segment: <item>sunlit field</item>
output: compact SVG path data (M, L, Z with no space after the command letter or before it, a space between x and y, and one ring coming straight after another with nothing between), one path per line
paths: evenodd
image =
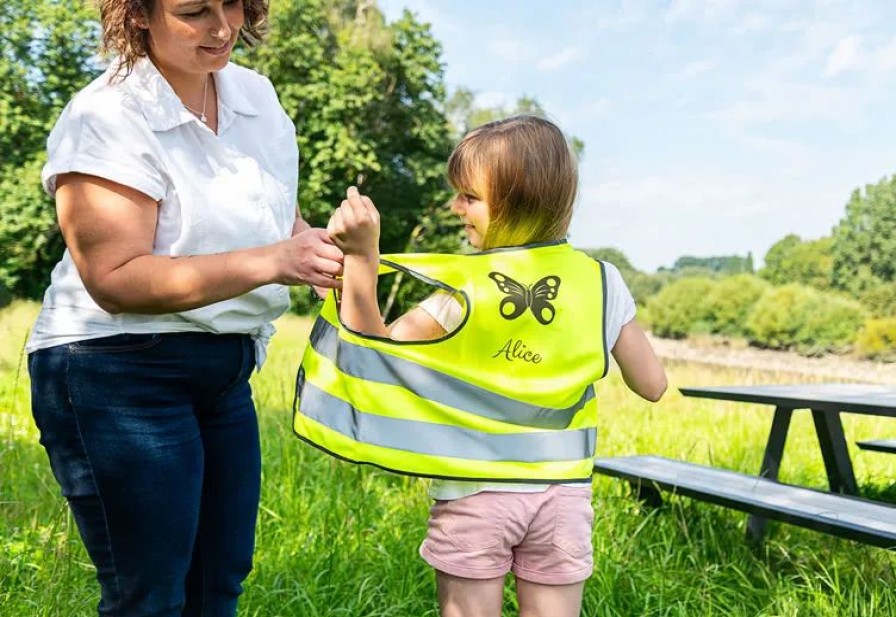
M424 482L338 462L295 439L290 428L294 377L311 321L291 316L280 319L267 366L252 379L262 427L264 475L254 571L247 581L240 616L436 616L434 574L416 553L425 530L429 503ZM584 616L739 616L876 617L896 614L896 554L791 526L770 522L767 542L758 550L745 543L743 514L683 498L667 500L667 506L655 511L642 510L621 481L600 477L595 480L595 573L586 585ZM38 306L19 302L0 311L0 617L63 617L95 614L98 595L94 574L37 438L29 410L29 386L21 347ZM598 386L601 415L598 447L600 456L651 453L755 473L759 467L772 413L769 407L684 398L676 391L679 386L807 382L810 378L783 373L712 368L669 362L670 391L660 404L650 405L628 392L616 371ZM808 411L795 413L781 471L782 481L824 487L826 477ZM896 456L853 450L856 473L865 494L895 502ZM847 415L843 417L848 440L895 436L893 420ZM516 615L512 583L507 582L505 615Z

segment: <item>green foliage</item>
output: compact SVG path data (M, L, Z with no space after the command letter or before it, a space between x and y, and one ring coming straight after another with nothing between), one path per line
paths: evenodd
M674 271L682 271L694 268L704 268L712 272L726 275L728 274L753 273L753 261L752 254L750 253L743 257L737 255L723 256L698 257L692 256L682 256L677 259L672 269Z
M294 286L289 288L291 303L290 310L295 314L302 316L309 316L314 317L319 313L323 300L319 298L313 288L306 285Z
M833 274L833 238L825 237L815 240L802 241L797 235L791 234L771 246L764 259L764 266L759 275L775 285L784 285L790 283L797 283L824 290L831 287Z
M536 99L524 95L517 99L513 107L508 108L503 106L487 107L475 107L475 95L471 90L464 88L457 88L446 103L446 111L449 119L455 131L456 140L469 131L486 123L516 115L532 115L553 120L543 107ZM580 162L584 156L585 142L576 136L567 135L568 144Z
M713 280L705 277L689 277L676 280L665 287L654 297L647 302L651 323L652 332L660 337L683 338L704 326L709 316L705 300L713 287Z
M644 311L649 298L655 295L667 284L672 280L672 275L668 272L661 272L653 274L644 273L636 269L622 251L613 247L604 247L600 248L581 249L584 253L597 260L609 262L618 268L636 303ZM642 313L639 313L640 322Z
M649 299L660 292L673 279L667 272L659 272L651 274L637 271L628 276L622 274L637 305L641 307L646 307Z
M797 284L791 284L767 290L756 303L747 318L746 326L751 342L760 346L775 349L795 349L803 354L812 355L833 351L842 351L854 340L866 317L866 311L855 301L832 293L819 291Z
M882 284L869 288L862 292L859 297L860 301L870 312L873 317L896 317L896 282Z
M12 302L13 298L11 293L1 281L0 283L0 309L1 309L7 306Z
M705 299L706 311L706 318L710 325L710 332L730 336L737 336L746 334L744 326L747 316L752 308L769 286L762 279L750 274L740 274L734 276L722 278L715 282Z
M857 336L855 343L855 350L861 355L868 358L885 361L896 361L896 317L891 316L877 319L869 319Z
M47 134L56 118L75 92L82 88L99 71L90 61L96 50L98 27L94 10L83 0L5 0L0 6L0 163L5 174L32 159L44 146Z
M0 282L16 297L36 299L40 298L49 281L50 270L64 252L64 242L56 222L54 204L40 184L40 173L45 158L42 154L16 171L0 177L0 254Z
M99 72L91 60L95 50L98 28L93 10L82 0L9 0L0 4L0 283L16 296L39 298L49 278L50 269L62 254L63 242L56 226L53 204L40 187L40 169L43 163L46 138L56 118L70 98Z
M601 248L581 249L581 251L596 260L605 261L610 263L617 267L624 277L626 273L631 273L637 270L631 263L625 254L619 249L612 247L603 247Z
M450 129L443 110L445 97L440 44L433 38L428 26L417 22L408 12L389 25L372 2L360 6L347 0L284 0L271 4L271 35L265 44L244 54L244 62L271 78L287 112L295 123L302 157L302 177L299 200L304 217L314 226L324 225L350 185L357 185L376 202L382 218L381 247L385 253L403 249L421 214L432 204L443 204L449 195L444 180L444 166L451 148Z
M857 189L853 192L844 217L833 230L833 279L836 287L856 294L885 282L896 282L896 175L889 179L883 179L878 184L866 186L864 193Z

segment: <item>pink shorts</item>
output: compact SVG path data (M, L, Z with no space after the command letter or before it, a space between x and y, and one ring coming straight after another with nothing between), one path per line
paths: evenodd
M591 535L594 515L591 503L592 488L555 485L540 493L482 492L455 500L436 501L431 508L427 534L419 550L424 560L436 569L458 577L480 579L501 577L512 571L516 577L539 584L562 585L583 581L591 575L593 567Z

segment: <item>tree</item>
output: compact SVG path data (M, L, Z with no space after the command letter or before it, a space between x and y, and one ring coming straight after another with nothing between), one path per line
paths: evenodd
M16 297L39 299L49 282L49 273L64 251L64 242L58 228L52 201L41 188L40 171L46 157L39 155L11 174L0 177L0 261L0 286L4 286Z
M62 109L72 96L99 72L92 59L97 49L98 31L95 12L83 0L8 0L0 4L0 164L14 168L29 160L44 147L46 136Z
M50 268L61 255L63 244L57 228L52 202L44 193L40 185L40 171L44 158L44 144L52 125L69 99L100 71L94 62L98 28L94 11L82 0L9 0L0 4L0 248L0 284L5 285L14 295L35 298L39 297L48 280Z
M548 119L549 115L536 99L524 95L517 99L513 108L506 108L502 106L490 107L476 107L475 102L475 94L467 88L458 88L447 101L446 110L455 132L457 140L472 129L487 123L514 115L532 115ZM568 143L580 161L584 156L584 141L575 136L567 135Z
M727 274L753 273L753 261L752 254L749 253L743 257L737 255L723 256L698 257L692 256L682 256L677 259L672 269L675 271L683 271L691 269L700 269L704 268L715 273L729 275Z
M603 247L594 249L582 249L583 252L596 260L606 261L611 263L618 268L623 275L627 272L636 272L636 269L622 251L613 247Z
M450 128L444 112L445 96L440 44L433 38L428 26L417 22L409 12L388 25L373 2L353 2L349 0L283 0L271 5L271 35L266 43L244 55L247 62L271 79L287 112L295 123L302 157L299 199L303 215L314 225L323 225L344 197L346 187L355 183L374 200L382 215L381 248L386 252L404 250L423 213L444 202L450 196L444 181L444 167L451 148Z
M667 273L648 274L637 270L622 251L613 247L604 247L595 249L582 249L582 251L594 259L608 262L617 267L633 298L638 306L646 306L649 298L655 295L670 281L671 277Z
M829 237L804 241L798 236L790 234L773 245L766 254L760 276L775 285L783 285L791 283L798 283L820 289L828 289L831 285L833 260L832 255L833 240Z
M834 286L856 294L882 283L896 281L896 175L889 179L883 179L878 184L866 186L863 194L858 188L854 191L847 206L845 215L833 230L832 265Z

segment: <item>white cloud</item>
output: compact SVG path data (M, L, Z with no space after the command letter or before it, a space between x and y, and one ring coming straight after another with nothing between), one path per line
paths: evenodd
M747 132L752 128L778 121L795 120L799 121L823 119L849 122L860 116L864 104L851 89L813 84L786 83L775 81L769 81L765 83L755 83L748 98L734 102L710 114L718 120L727 128L736 132Z
M513 35L501 34L490 39L487 45L488 51L493 55L503 60L510 62L518 62L526 59L529 53L530 47L523 41L521 37Z
M474 107L485 109L496 108L510 108L514 106L517 97L508 93L499 91L487 91L476 93Z
M697 61L693 61L687 64L679 71L669 76L673 79L689 79L701 74L712 70L715 68L715 64L709 60L701 60Z
M896 69L896 36L876 51L876 69L881 72L889 72Z
M609 113L612 108L612 103L610 99L606 97L603 97L598 99L589 105L588 106L588 113L594 115L603 115Z
M704 19L711 19L732 13L738 6L741 0L673 0L665 16L667 21L674 22L691 19L695 20Z
M848 36L838 41L835 47L828 56L825 71L824 73L826 77L833 77L849 71L857 66L861 57L861 38L857 36Z
M773 20L768 15L757 13L750 13L741 17L738 22L734 26L732 31L736 34L754 34L766 31L773 24Z
M572 47L566 47L558 52L545 58L538 62L536 66L538 70L547 72L557 70L580 59L583 55L582 50Z

